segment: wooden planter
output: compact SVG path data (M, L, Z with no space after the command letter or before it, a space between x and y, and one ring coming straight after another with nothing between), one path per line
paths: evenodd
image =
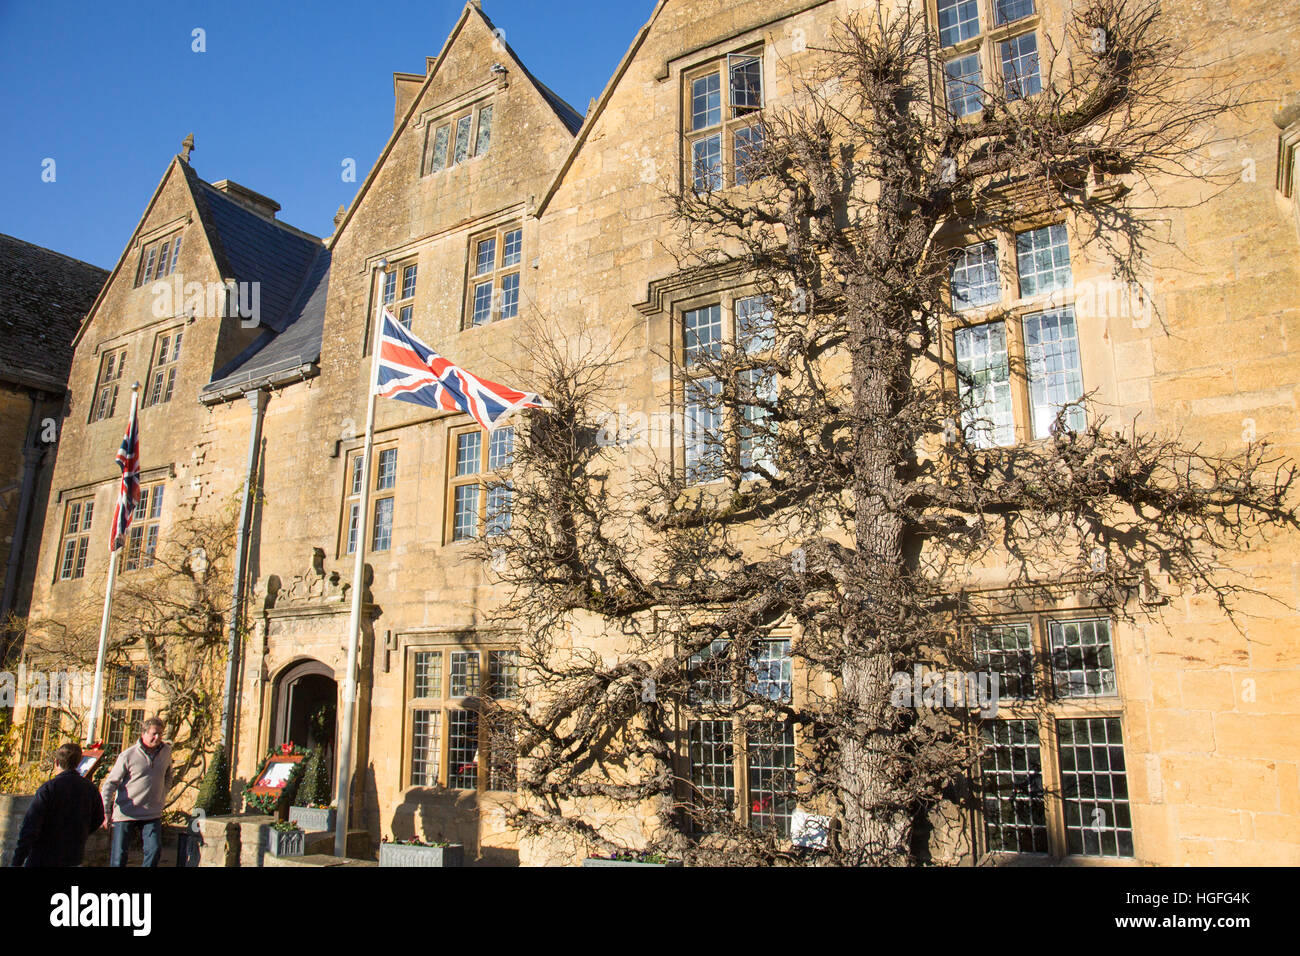
M681 860L672 860L662 863L657 863L613 860L597 858L585 858L582 863L582 867L637 867L660 868L681 868L683 864Z
M456 844L440 847L419 846L382 843L379 849L379 867L461 867L463 863L463 845Z
M292 830L288 831L278 830L268 826L266 830L266 849L269 854L277 857L302 856L305 852L305 833L301 830Z
M291 806L288 813L288 821L295 823L304 831L313 832L331 832L335 829L337 812L336 808L315 808Z

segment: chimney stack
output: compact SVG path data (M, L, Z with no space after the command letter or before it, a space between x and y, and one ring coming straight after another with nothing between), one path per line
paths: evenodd
M213 188L221 192L233 201L255 213L269 219L274 219L281 207L279 203L270 198L229 180L222 180L211 184Z

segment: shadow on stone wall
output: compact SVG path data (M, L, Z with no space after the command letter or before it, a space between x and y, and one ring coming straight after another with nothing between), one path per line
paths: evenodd
M394 809L390 824L391 833L398 840L417 838L427 841L445 841L464 844L464 858L466 866L519 866L519 855L517 849L481 845L479 798L473 791L449 791L437 789L414 788L407 792L402 803Z

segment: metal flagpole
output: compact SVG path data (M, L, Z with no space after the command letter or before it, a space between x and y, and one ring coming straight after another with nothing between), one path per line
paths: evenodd
M350 799L353 779L352 764L357 684L356 675L364 592L364 555L370 497L370 461L372 453L380 343L384 308L382 283L376 291L377 305L374 332L371 338L373 357L368 393L367 413L361 467L362 483L353 579L347 666L343 695L343 718L341 724L337 781L337 805L334 854L338 857L346 857L346 844L349 821ZM376 276L382 276L387 266L387 259L380 259L375 266Z
M91 709L87 719L85 742L87 747L94 743L94 736L103 696L103 670L111 613L112 597L119 556L121 550L115 537L111 551L110 562L99 639ZM137 381L132 387L132 402L128 424L128 431L135 420L140 386Z
M110 563L99 640L91 709L88 716L85 737L85 747L94 743L94 734L102 701L103 665L105 656L111 610L112 595L116 574L120 549L115 547L111 552Z

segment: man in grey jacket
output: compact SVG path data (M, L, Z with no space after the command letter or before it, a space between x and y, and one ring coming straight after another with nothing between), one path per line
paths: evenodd
M102 795L105 811L105 827L112 827L110 866L121 867L126 865L129 840L137 827L142 831L144 867L157 867L161 853L161 818L165 799L172 783L171 748L162 738L165 725L158 717L151 717L143 722L140 739L121 752L103 784Z

